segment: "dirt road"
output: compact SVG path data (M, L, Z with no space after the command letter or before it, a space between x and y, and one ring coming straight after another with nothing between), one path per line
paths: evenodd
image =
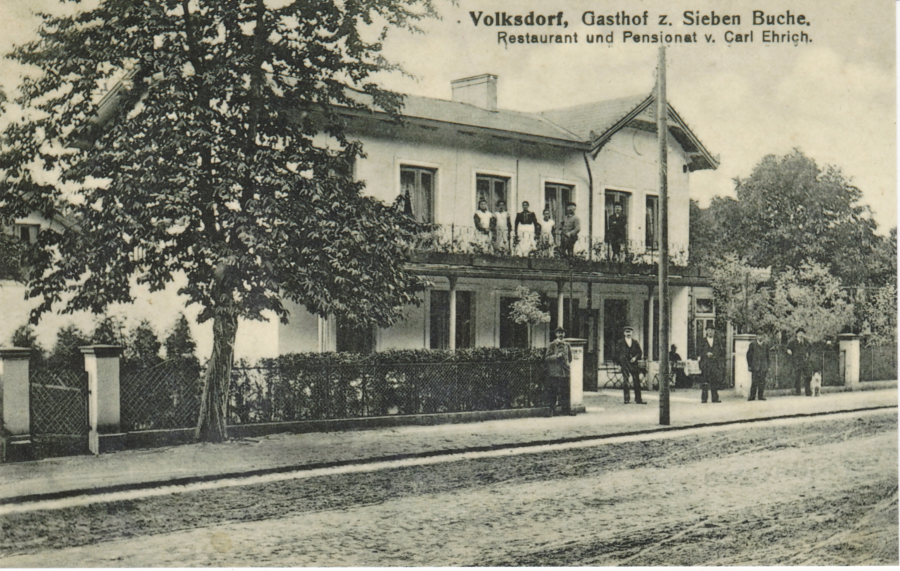
M197 492L60 510L10 515L0 518L0 567L244 566L683 565L868 565L898 563L897 418L894 412L784 426L748 425L742 429L656 441L642 441L569 450Z

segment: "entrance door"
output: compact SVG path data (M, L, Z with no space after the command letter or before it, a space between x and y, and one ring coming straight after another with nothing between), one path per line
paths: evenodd
M603 332L603 361L612 361L616 341L622 336L622 330L628 323L628 301L620 299L604 299Z

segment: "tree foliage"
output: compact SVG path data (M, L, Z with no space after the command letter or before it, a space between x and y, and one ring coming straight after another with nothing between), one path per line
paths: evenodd
M777 330L770 321L771 307L771 288L766 287L770 277L769 272L759 268L753 268L733 254L727 254L712 264L712 282L717 311L719 315L732 323L736 328L738 333L771 333Z
M550 313L544 310L545 303L543 302L539 293L531 290L523 286L518 286L514 292L518 300L512 303L510 315L515 323L526 324L528 328L528 345L530 348L533 344L533 330L536 325L550 322Z
M364 155L360 145L346 136L347 111L366 112L374 108L396 115L403 101L368 79L373 72L393 68L380 56L381 40L391 27L414 29L417 21L433 14L430 0L294 0L273 4L258 0L143 1L105 0L97 8L69 17L45 16L38 40L15 49L14 60L39 67L42 75L24 81L18 101L30 118L6 129L0 167L5 173L0 198L14 217L36 211L48 218L62 214L78 223L72 231L40 233L38 247L28 260L33 269L28 295L42 298L33 319L66 300L62 310L102 312L111 302L132 302L131 278L157 292L182 271L189 281L180 293L201 306L200 320L213 320L214 345L207 372L198 435L213 442L225 438L224 412L238 318L261 319L267 310L286 322L285 297L319 315L332 314L366 325L386 326L396 320L403 305L419 303L420 280L402 271L413 222L392 208L363 194L364 184L352 178L352 164ZM61 174L53 183L34 173L34 166ZM118 86L103 100L103 84ZM371 40L363 28L376 28Z
M834 166L820 167L798 149L784 156L769 155L763 158L748 177L734 179L737 198L714 198L708 209L691 208L692 255L698 260L715 260L727 253L735 253L754 267L770 267L776 274L787 269L798 269L804 261L825 266L846 285L862 285L875 281L883 283L890 272L891 258L887 239L879 235L869 207L861 204L862 192Z
M772 329L786 333L788 337L799 327L803 327L811 341L820 341L835 337L853 322L853 308L848 299L847 292L841 288L841 281L830 273L826 267L813 263L802 262L798 269L787 269L777 276L772 294L771 310L768 316Z

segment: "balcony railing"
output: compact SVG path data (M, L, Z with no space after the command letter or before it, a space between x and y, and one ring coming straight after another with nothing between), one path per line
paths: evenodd
M606 262L641 265L656 264L659 257L658 244L649 245L641 241L627 241L615 244L580 235L572 246L570 252L563 248L559 230L548 237L545 233L536 236L522 232L517 235L514 231L491 231L483 232L473 226L431 224L424 226L411 245L414 251L525 258L573 258L587 261ZM686 266L688 262L688 247L684 245L669 243L669 263L678 266Z

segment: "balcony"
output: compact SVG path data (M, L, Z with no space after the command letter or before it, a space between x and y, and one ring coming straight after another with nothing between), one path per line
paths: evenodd
M533 240L521 233L517 239L514 232L482 232L473 226L426 224L410 246L412 262L420 263L483 266L502 268L527 268L539 270L570 270L619 274L655 274L659 255L658 250L640 241L629 241L617 246L584 236L580 236L572 248L572 253L567 255L560 246L560 236L556 231L550 240L545 235ZM686 245L669 244L669 266L678 273L683 273L688 263L688 249Z

